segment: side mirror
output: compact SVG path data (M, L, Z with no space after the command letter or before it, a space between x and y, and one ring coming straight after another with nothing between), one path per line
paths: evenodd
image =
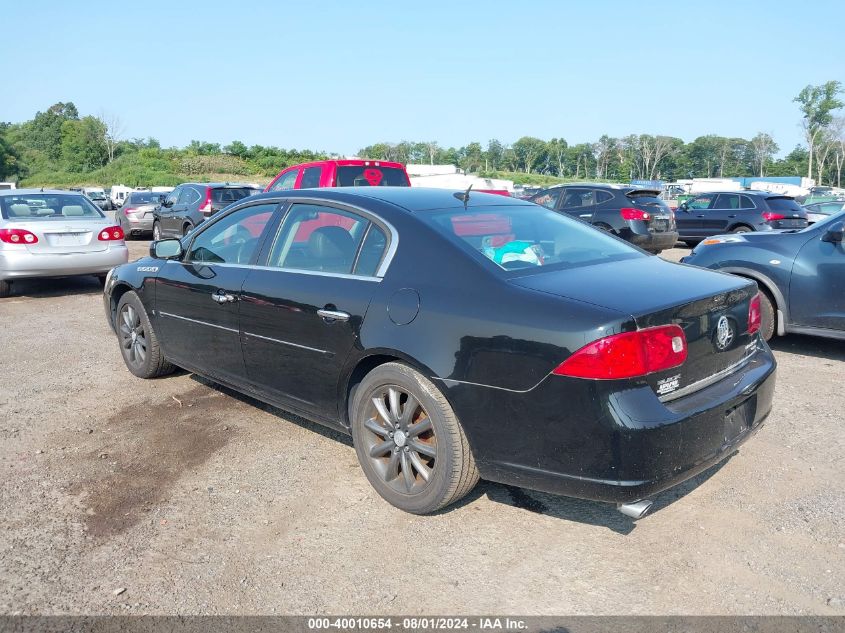
M183 252L182 246L180 240L174 238L172 239L165 239L152 242L150 246L150 255L157 259L172 259L180 257Z
M161 201L161 206L167 208L169 208L173 206L173 201L169 199L165 196Z
M821 239L824 242L834 243L835 244L843 242L843 232L845 232L845 222L836 222L825 232Z
M683 202L678 208L679 211L687 212L689 209L688 204L687 202Z

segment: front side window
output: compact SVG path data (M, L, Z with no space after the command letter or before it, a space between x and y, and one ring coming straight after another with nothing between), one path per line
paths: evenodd
M165 206L172 207L176 203L180 196L183 189L180 185L167 195L165 199Z
M274 183L269 191L289 190L294 188L297 177L299 173L299 169L294 169L284 174Z
M539 194L532 199L532 202L547 208L552 209L556 207L562 189L550 189Z
M223 217L198 234L192 242L186 260L193 262L237 264L249 264L258 246L260 238L278 204L272 203L251 206L240 209Z
M699 196L691 200L687 204L687 208L697 210L701 210L709 208L709 207L715 197L711 195L705 195L703 196Z
M288 212L276 238L268 260L268 266L297 270L344 274L352 274L362 241L370 224L368 220L356 214L335 208L309 204L293 204ZM360 266L371 266L365 262Z
M189 206L200 200L200 194L192 187L184 187L179 197L178 202L181 205L185 205Z
M0 210L4 219L45 220L57 219L61 220L103 218L103 214L86 196L79 194L36 194L0 196Z
M485 207L473 210L447 210L427 212L419 216L453 242L474 255L493 263L501 270L541 269L546 267L567 268L647 256L628 244L569 217L535 205Z

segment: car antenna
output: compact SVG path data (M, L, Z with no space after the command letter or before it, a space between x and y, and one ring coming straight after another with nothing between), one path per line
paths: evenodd
M465 210L467 207L471 190L473 185L471 183L466 191L462 193L457 192L453 195L458 199L464 203Z

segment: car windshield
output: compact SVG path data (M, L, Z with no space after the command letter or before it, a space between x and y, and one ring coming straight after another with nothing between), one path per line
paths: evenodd
M425 212L420 216L442 234L465 249L495 264L498 269L503 271L533 269L544 267L559 269L579 267L599 263L648 256L637 249L583 222L536 205L514 205L510 206L494 206L464 210L448 210Z
M225 188L212 189L212 202L216 204L222 204L226 205L240 200L246 197L260 193L261 190L247 187L238 188L230 187Z
M159 204L161 194L157 193L145 192L143 193L134 193L130 195L127 201L131 204Z
M93 200L103 200L106 198L105 197L104 193L100 192L92 192L88 194L88 197Z
M367 166L339 166L337 170L337 186L341 187L358 186L410 186L405 171L399 168Z
M60 194L35 193L4 196L0 196L0 210L4 219L34 221L32 220L71 219L82 219L101 218L105 217L99 209L84 195L72 193Z
M804 228L796 232L805 233L810 233L838 222L845 221L845 208L841 211L830 215L819 221Z

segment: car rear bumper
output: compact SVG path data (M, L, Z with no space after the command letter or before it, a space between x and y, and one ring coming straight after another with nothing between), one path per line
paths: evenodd
M671 402L662 402L649 386L613 386L616 381L591 381L551 376L530 391L522 394L488 389L482 411L465 415L460 395L455 392L456 410L467 431L482 478L536 490L605 502L625 503L642 499L679 484L725 459L758 430L771 410L777 365L768 347L760 341L758 350L742 368L709 386Z
M125 245L111 245L108 250L85 253L56 253L34 254L24 251L0 251L0 280L40 277L57 277L107 273L113 267L128 262L128 251Z
M669 231L665 232L659 232L642 234L631 232L623 232L620 236L631 243L645 250L654 251L664 250L673 248L679 237L678 231Z
M151 232L153 228L154 217L151 215L148 217L141 217L141 218L129 215L124 217L125 222L124 227L132 233L141 232Z

